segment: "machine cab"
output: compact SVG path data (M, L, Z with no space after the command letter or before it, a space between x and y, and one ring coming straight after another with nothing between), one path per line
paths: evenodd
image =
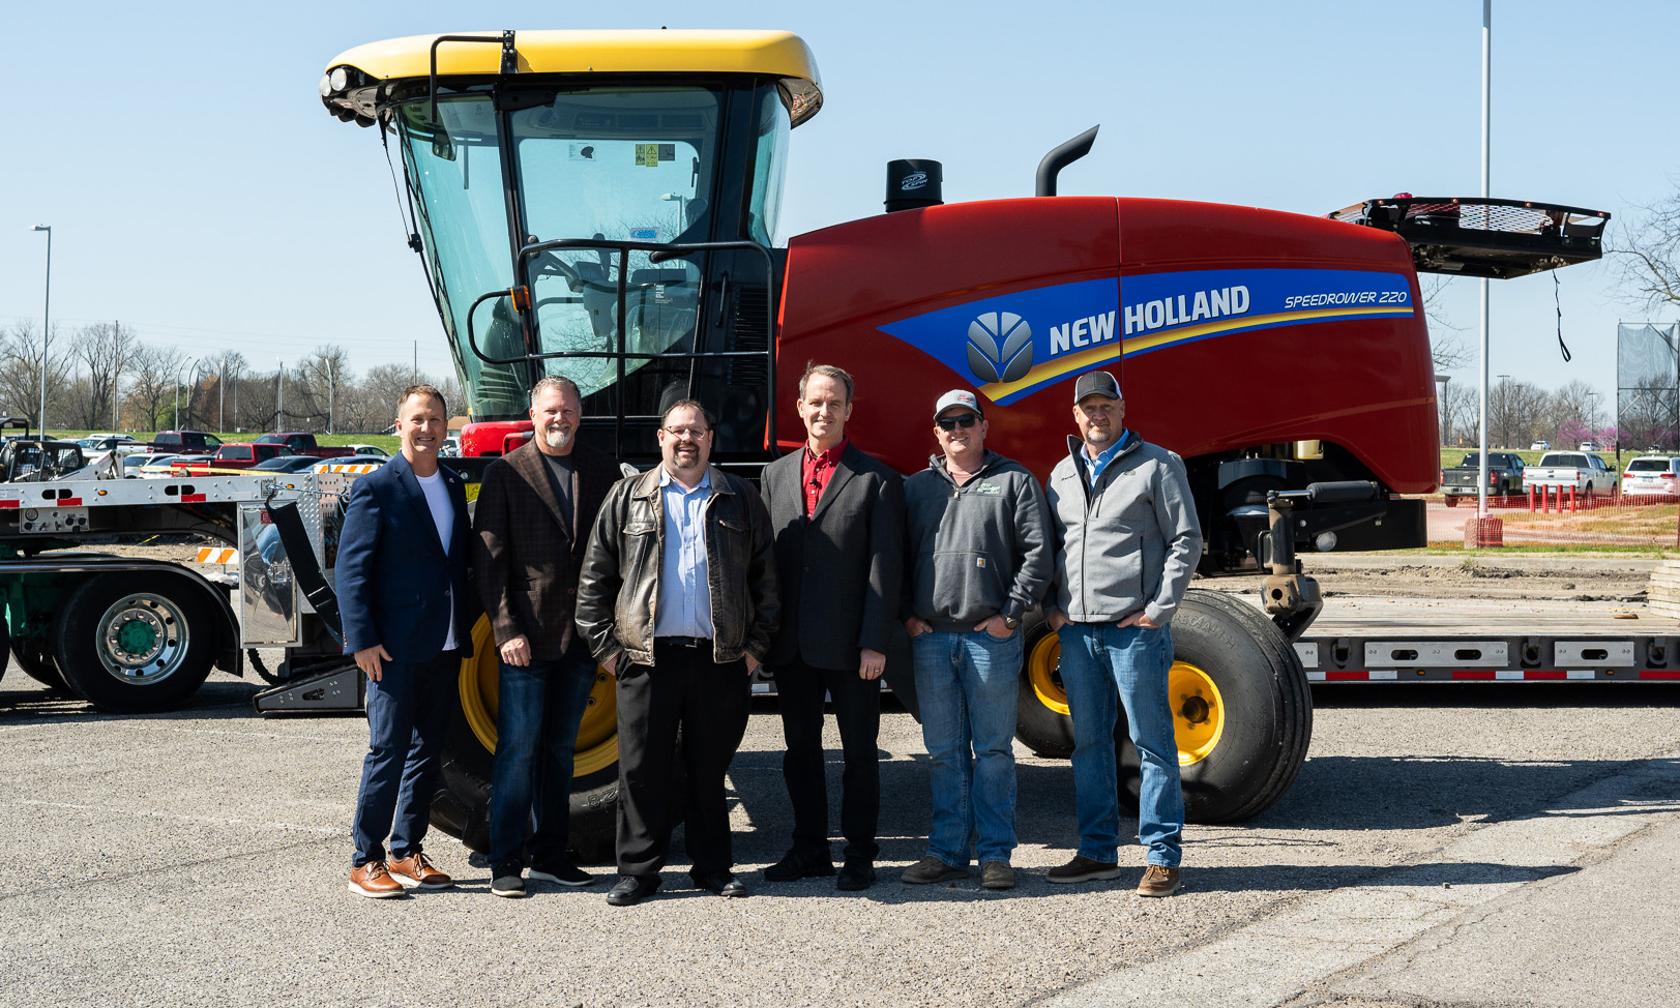
M713 458L720 463L762 460L773 425L774 335L780 256L773 249L789 130L815 113L822 101L814 61L802 40L786 32L662 31L561 31L413 37L359 47L334 59L320 85L324 103L340 119L378 127L385 144L399 154L406 182L405 208L475 421L463 435L463 454L500 454L526 437L527 390L544 374L566 374L580 386L593 442L629 459L651 454L662 408L679 398L697 398L718 416Z

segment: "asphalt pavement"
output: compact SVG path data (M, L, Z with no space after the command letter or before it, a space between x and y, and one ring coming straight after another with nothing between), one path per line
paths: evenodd
M11 854L0 874L0 1005L776 1005L1216 1004L1221 1005L1606 1005L1667 1003L1680 980L1670 949L1680 910L1668 869L1680 854L1680 689L1667 686L1386 686L1320 692L1310 759L1290 793L1249 824L1188 829L1184 893L1163 901L1133 897L1141 852L1122 853L1137 870L1112 883L1052 887L1042 871L1066 858L1075 839L1072 778L1065 763L1019 753L1019 889L992 894L971 879L937 887L902 887L895 871L919 858L927 825L925 755L914 719L897 711L883 717L883 881L864 894L837 894L829 879L771 886L756 871L782 854L789 829L773 700L759 701L731 779L737 860L755 895L726 901L689 886L679 845L659 896L632 909L606 906L604 888L567 892L537 883L527 901L498 900L457 842L436 836L427 849L461 881L454 891L376 902L346 894L348 825L366 726L356 717L275 721L248 716L250 685L218 674L184 712L111 718L49 695L11 669L0 683L0 840ZM831 788L838 787L837 740L830 731Z

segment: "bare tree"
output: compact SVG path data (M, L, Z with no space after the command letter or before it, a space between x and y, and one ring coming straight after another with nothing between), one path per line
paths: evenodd
M34 332L32 321L17 322L0 332L0 410L11 415L27 416L35 428L40 429L42 419L39 415L40 385L44 359L47 383L48 422L56 420L62 427L69 417L61 415L58 406L68 380L66 354L42 347L40 336ZM60 345L62 337L55 325L50 342L52 346Z
M1441 437L1443 444L1450 445L1463 443L1471 433L1476 432L1479 418L1479 395L1477 389L1462 382L1449 382L1443 387L1439 397Z
M172 346L156 345L142 345L135 352L131 363L127 408L137 430L154 431L169 425L165 421L171 418L178 379L185 360L182 352Z
M1457 370L1467 365L1471 356L1459 335L1463 328L1450 322L1444 313L1442 299L1449 277L1432 276L1420 279L1420 295L1429 334L1433 367L1436 374Z
M296 372L298 389L295 397L289 393L287 397L287 415L304 417L309 425L322 427L326 430L342 429L344 425L335 423L339 398L353 378L346 349L337 345L324 345L318 347L298 365Z
M129 368L140 345L134 330L118 322L92 324L81 329L73 339L69 352L85 375L79 384L84 390L78 394L74 389L68 398L79 427L98 428L111 420L121 377Z
M1635 208L1643 220L1621 227L1611 254L1617 259L1625 296L1647 307L1680 306L1680 188L1656 204Z

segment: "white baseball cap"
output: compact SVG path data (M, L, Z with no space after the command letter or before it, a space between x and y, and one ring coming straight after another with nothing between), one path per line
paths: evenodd
M983 417L983 411L974 393L965 389L954 389L945 393L937 400L934 416L936 420L947 408L958 406L968 409L977 415Z

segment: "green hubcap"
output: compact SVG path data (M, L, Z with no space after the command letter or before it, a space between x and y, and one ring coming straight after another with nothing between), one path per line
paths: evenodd
M153 625L148 621L137 619L130 619L117 630L115 645L122 652L131 656L144 655L154 650L158 635Z

